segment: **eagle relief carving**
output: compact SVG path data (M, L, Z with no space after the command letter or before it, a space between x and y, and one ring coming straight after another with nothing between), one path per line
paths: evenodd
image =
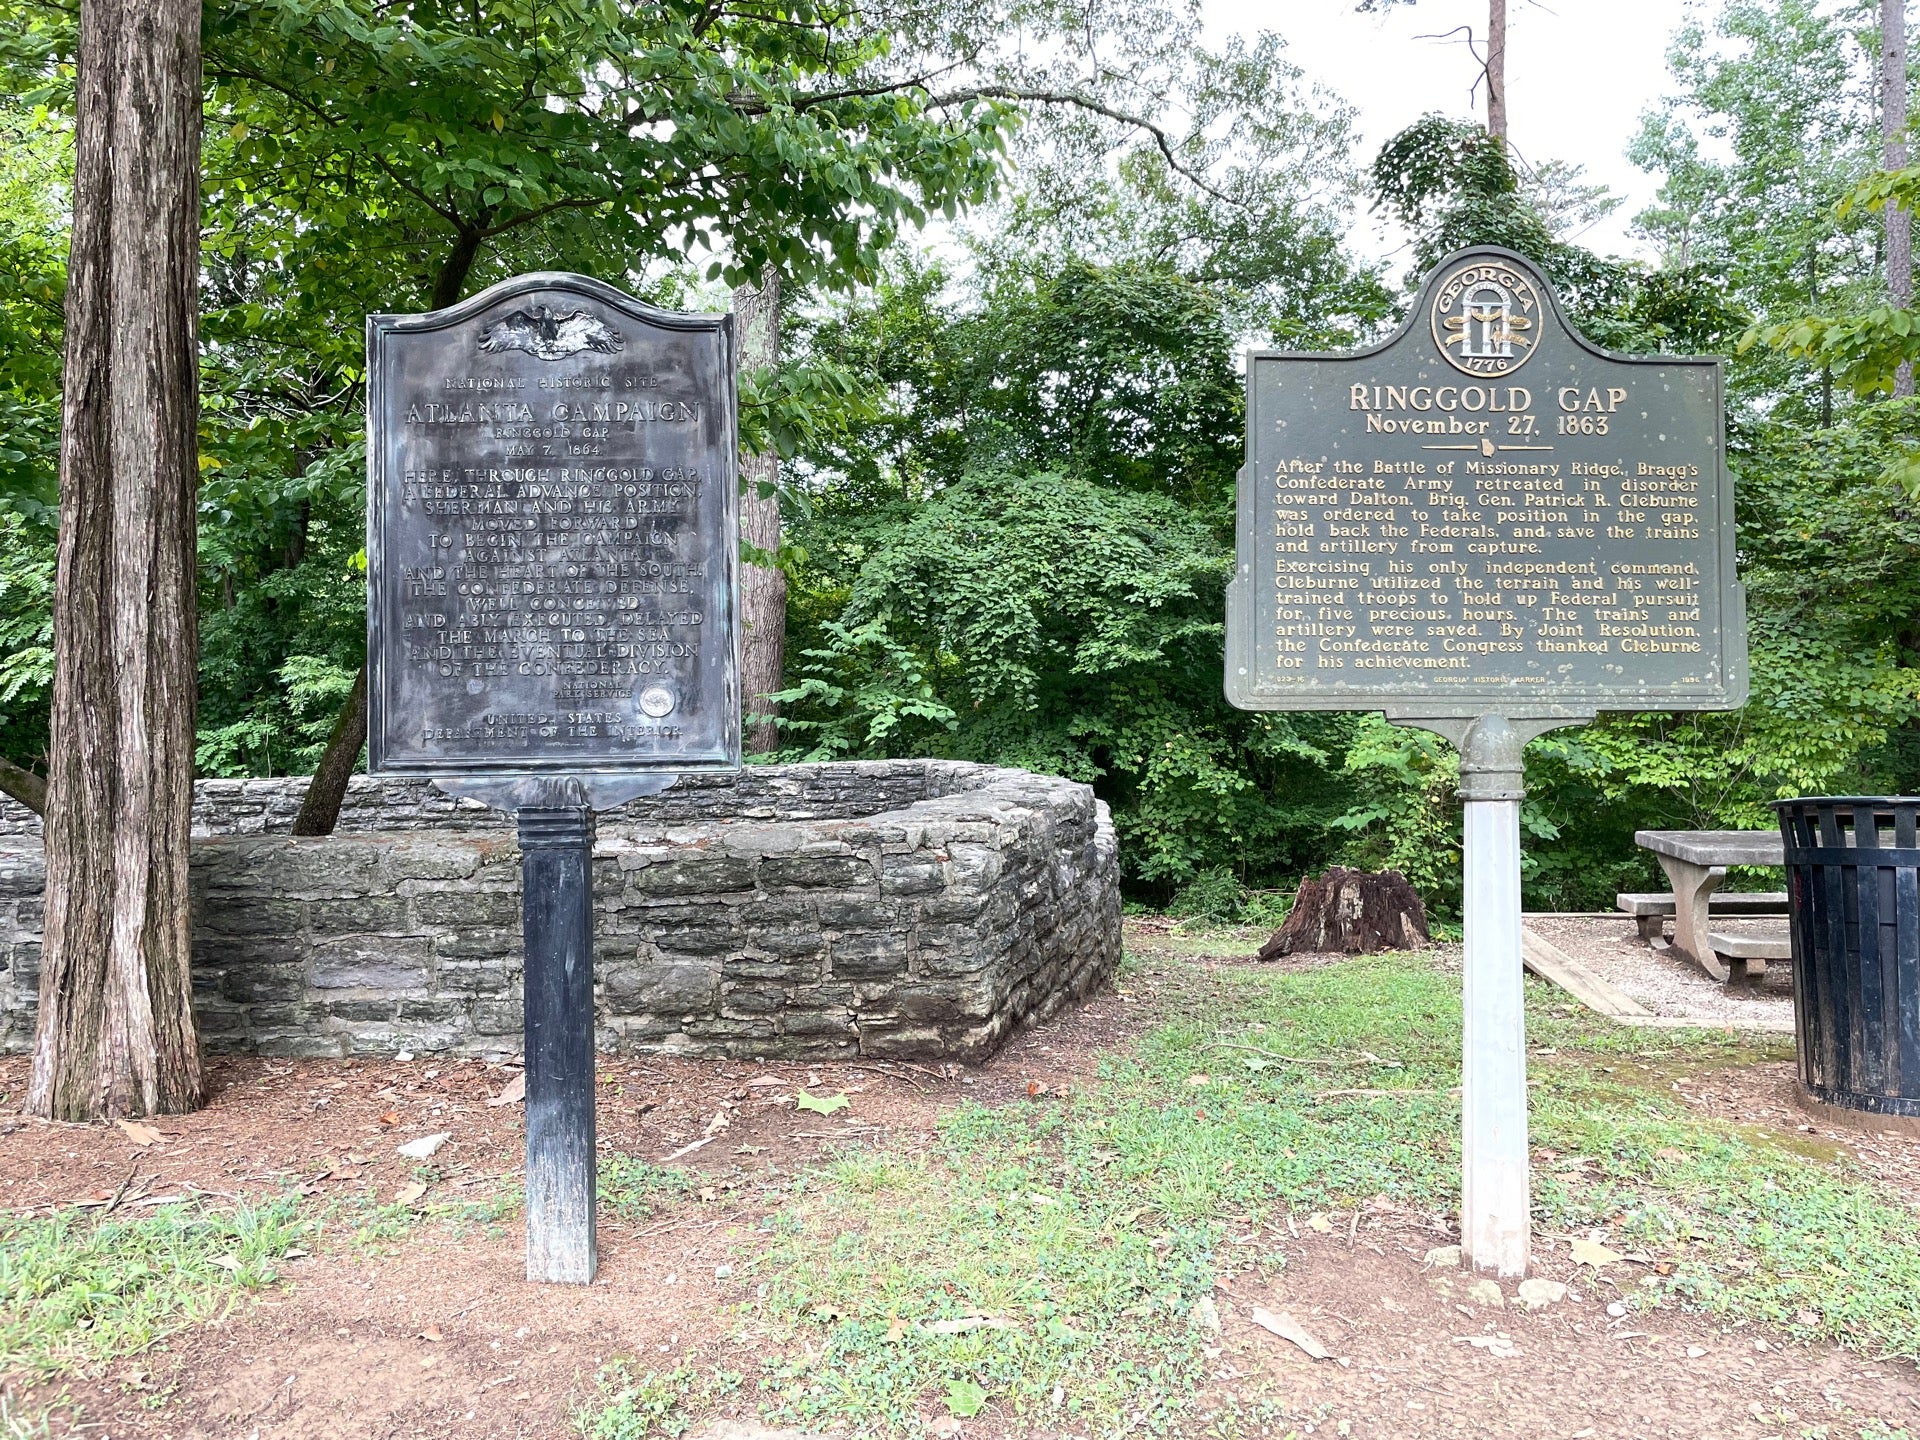
M538 304L512 311L486 328L478 342L480 351L491 353L520 350L549 361L565 358L587 350L605 354L615 354L623 348L623 338L603 321L583 310L558 315L544 304Z

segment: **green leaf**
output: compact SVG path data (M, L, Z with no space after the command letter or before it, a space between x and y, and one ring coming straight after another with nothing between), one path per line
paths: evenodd
M959 1418L970 1418L978 1414L984 1408L988 1398L987 1391L969 1378L949 1381L947 1395L947 1406L952 1415Z
M829 1115L850 1106L850 1099L844 1094L816 1096L802 1089L797 1095L795 1105L797 1111Z

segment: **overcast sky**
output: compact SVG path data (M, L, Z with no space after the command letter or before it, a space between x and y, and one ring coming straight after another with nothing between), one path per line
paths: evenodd
M1654 182L1623 157L1643 111L1668 92L1665 48L1688 6L1676 0L1509 0L1508 91L1510 142L1528 163L1556 159L1584 165L1588 176L1627 198L1627 203L1581 239L1602 254L1644 253L1627 231L1633 215L1653 198ZM1285 36L1293 63L1357 108L1362 162L1370 162L1382 142L1429 110L1485 121L1484 89L1468 98L1479 67L1457 35L1445 40L1423 38L1470 24L1477 44L1484 42L1487 0L1424 0L1380 14L1356 14L1354 0L1202 0L1210 37L1272 29ZM1389 255L1404 242L1400 234L1354 235L1356 248L1375 256Z

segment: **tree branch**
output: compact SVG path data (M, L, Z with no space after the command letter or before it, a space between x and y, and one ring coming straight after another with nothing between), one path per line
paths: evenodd
M971 99L1005 99L1076 107L1138 129L1151 136L1170 168L1212 197L1237 208L1245 208L1243 202L1217 188L1200 173L1180 160L1167 133L1152 121L1106 104L1080 92L1039 90L1000 86L985 86L931 96L932 103L938 105L958 103Z
M0 756L0 790L43 817L45 817L47 782L45 778Z

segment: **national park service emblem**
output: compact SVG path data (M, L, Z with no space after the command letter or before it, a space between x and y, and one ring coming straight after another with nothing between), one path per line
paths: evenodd
M1438 283L1431 311L1431 329L1440 354L1458 370L1477 377L1498 378L1513 374L1531 357L1540 328L1541 297L1531 278L1517 266L1491 260L1475 260L1450 271Z

